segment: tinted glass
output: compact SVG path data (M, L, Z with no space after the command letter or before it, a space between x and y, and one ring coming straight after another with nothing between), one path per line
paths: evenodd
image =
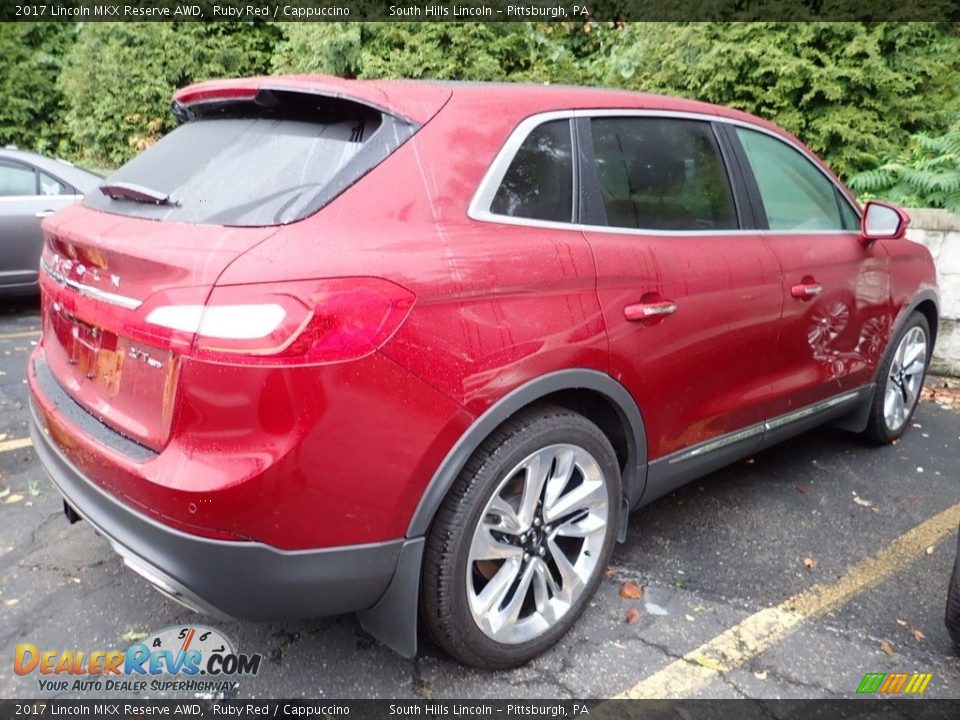
M845 199L838 189L837 191L838 199L840 206L844 229L854 231L858 231L860 227L860 218L849 202Z
M597 175L609 226L646 229L703 231L738 228L738 223L732 193L716 140L709 123L667 118L593 118L591 124Z
M546 122L533 130L523 143L510 165L491 205L491 212L502 215L565 222L571 222L573 211L573 166L570 124L568 120Z
M29 196L36 195L36 177L34 171L20 166L0 164L0 196Z
M737 133L745 150L757 182L769 226L773 230L842 230L844 225L833 183L823 173L820 169L798 151L785 143L766 134L737 127Z
M278 225L293 222L314 213L391 153L410 133L370 108L347 102L335 106L319 121L279 117L217 117L193 120L183 124L111 175L105 182L141 186L160 196L169 196L171 202L163 204L109 198L97 189L86 194L84 204L111 212L160 220L240 226Z
M73 189L67 186L51 176L41 172L39 176L40 194L47 196L55 196L60 195L73 194Z

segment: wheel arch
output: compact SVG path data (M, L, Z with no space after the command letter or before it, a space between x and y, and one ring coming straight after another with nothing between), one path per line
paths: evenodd
M420 576L426 537L437 511L464 466L483 441L503 423L520 411L540 403L552 403L580 412L597 424L611 441L621 463L624 505L618 539L624 540L628 511L638 504L646 483L647 457L646 431L640 411L629 392L610 375L591 369L567 369L543 375L511 391L478 417L448 453L432 477L411 520L393 579L384 594L373 607L358 613L361 626L373 636L405 657L416 656Z
M647 450L645 428L640 411L629 392L609 375L595 370L583 369L569 369L546 374L519 386L498 401L477 418L448 453L430 481L408 526L407 538L426 536L437 511L465 464L484 440L502 424L517 413L537 404L550 403L581 413L600 427L615 448L621 467L624 499L632 509L639 500L645 486Z

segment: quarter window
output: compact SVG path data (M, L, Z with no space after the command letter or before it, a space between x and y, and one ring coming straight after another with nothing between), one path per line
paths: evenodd
M509 216L570 223L573 219L573 157L570 122L566 120L557 120L544 123L533 130L527 137L515 155L493 199L490 209L492 213Z
M820 169L798 151L785 143L767 134L738 127L737 133L746 153L758 186L769 228L773 230L843 230L853 219L841 217L840 201L833 184Z
M668 118L629 117L625 118L595 118L591 120L591 130L596 161L596 171L608 226L660 230L703 231L738 228L738 223L733 196L721 154L710 124L706 122Z
M0 164L0 196L32 196L37 194L35 170L15 165Z

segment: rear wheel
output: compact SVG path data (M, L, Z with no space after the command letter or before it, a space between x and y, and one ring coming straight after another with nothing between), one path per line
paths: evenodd
M438 513L428 539L424 563L421 607L423 624L440 647L462 662L483 668L504 668L522 664L552 646L576 621L600 581L614 543L620 504L620 474L615 452L601 430L583 416L564 409L551 407L524 413L506 423L482 444L460 475Z
M878 373L878 383L865 435L878 443L889 443L903 435L916 408L922 388L930 353L930 330L926 316L914 311L889 346Z

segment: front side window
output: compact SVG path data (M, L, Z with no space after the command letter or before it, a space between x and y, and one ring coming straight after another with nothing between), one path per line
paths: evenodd
M591 119L591 130L596 162L596 171L608 225L628 228L681 231L706 231L738 228L738 224L733 195L719 148L709 123L685 119L646 117L612 117Z
M573 156L570 124L569 120L548 121L534 129L527 137L515 155L491 203L490 211L494 214L560 222L571 222L573 218Z
M844 218L841 214L841 206L833 184L818 167L798 151L787 144L767 134L738 127L737 132L756 179L767 220L770 229L782 231L842 230L854 222L853 217Z
M32 196L37 194L36 187L36 177L33 169L16 165L0 164L0 196Z

